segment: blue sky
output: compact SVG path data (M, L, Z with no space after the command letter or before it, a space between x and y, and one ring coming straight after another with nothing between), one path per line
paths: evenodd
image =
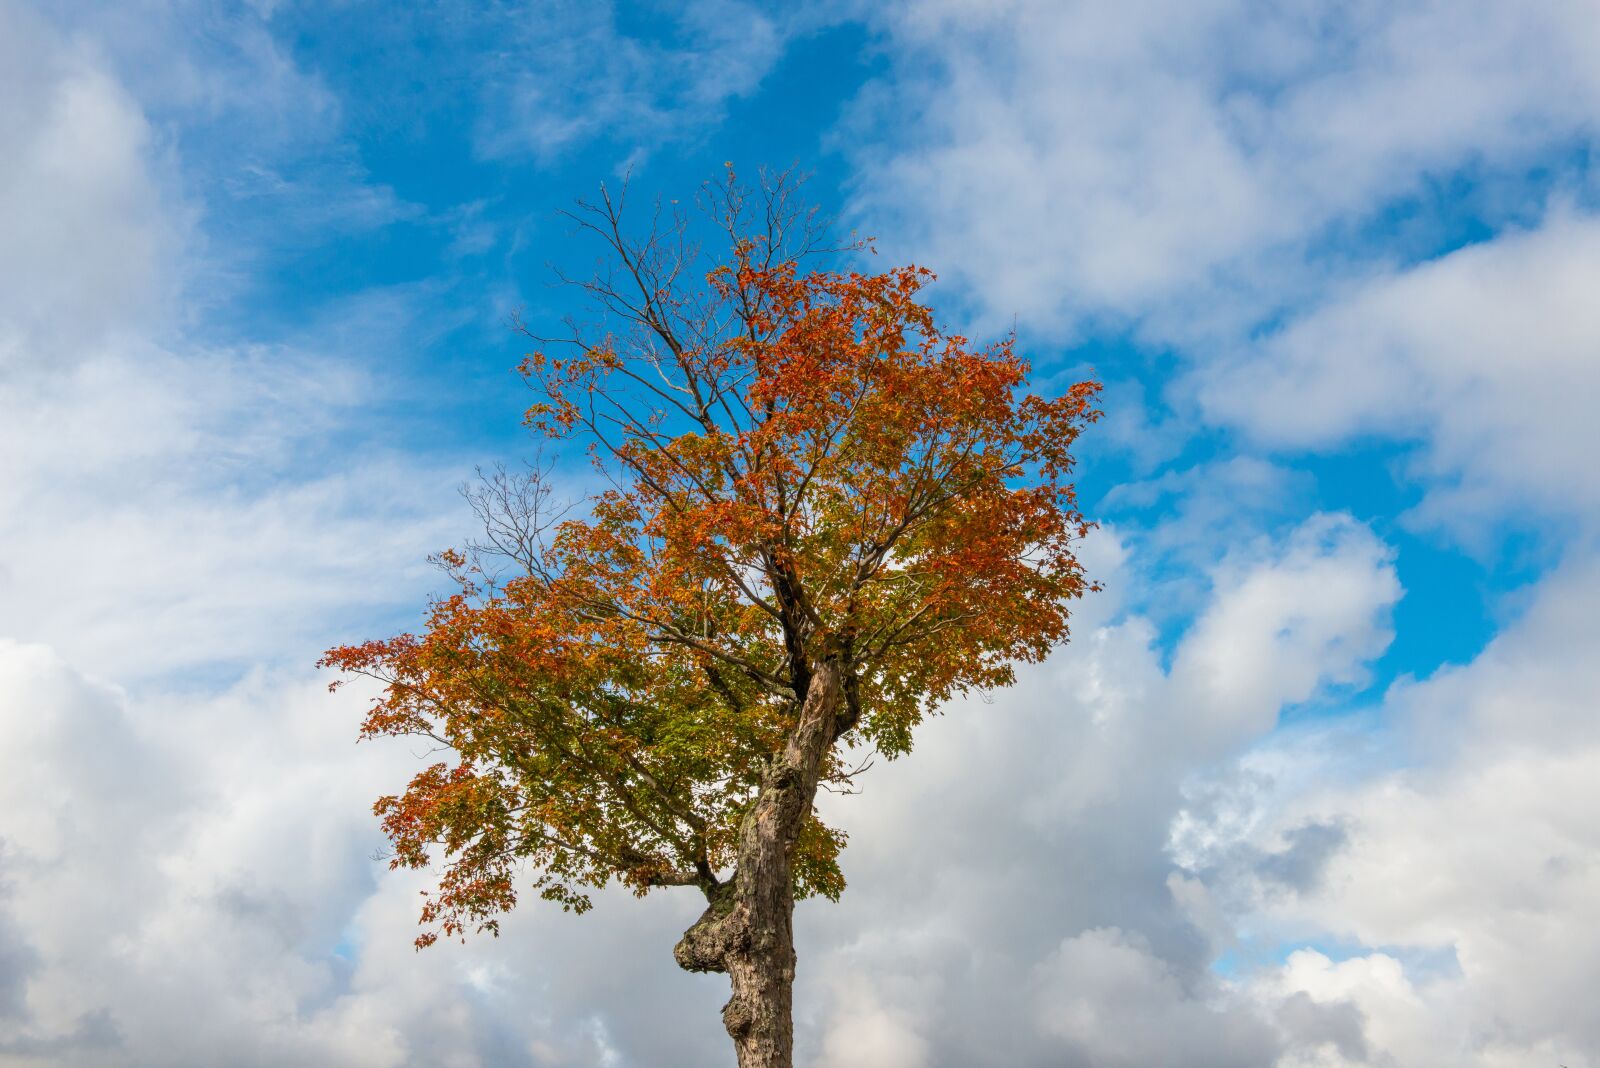
M515 105L495 107L494 92L523 75L503 35L519 32L526 56L570 41L577 25L668 63L697 49L696 22L659 8L557 12L544 27L508 11L440 18L345 5L276 11L268 24L282 58L311 83L321 116L312 137L264 147L254 126L197 122L184 108L149 115L201 198L199 229L230 276L195 325L204 335L259 344L335 346L379 374L377 395L363 402L364 447L438 452L444 463L517 457L528 449L516 416L523 399L510 370L526 342L507 328L513 310L545 323L573 311L575 297L554 283L552 267L581 272L597 254L557 211L629 175L637 202L691 197L729 161L749 171L797 165L814 175L808 188L815 201L875 237L874 219L850 212L854 142L879 132L857 116L862 98L887 77L883 47L866 24L843 13L786 26L787 39L727 97L686 106L682 87L640 84L572 89L555 143L512 145ZM1469 658L1493 634L1493 610L1501 595L1535 577L1551 560L1510 537L1467 549L1446 538L1417 536L1398 521L1424 492L1400 473L1410 443L1359 439L1331 449L1272 456L1292 477L1278 488L1266 529L1280 529L1313 510L1347 511L1383 530L1406 580L1400 619L1415 616L1375 668L1375 684ZM1083 486L1094 516L1134 528L1158 524L1175 503L1168 497L1130 507L1112 489L1241 453L1237 435L1195 421L1169 389L1185 354L1137 337L1137 310L1113 323L1064 333L1056 323L1015 323L1042 374L1089 370L1112 384L1112 405L1139 408L1144 419L1177 419L1160 459L1089 440ZM1374 204L1307 242L1306 256L1410 264L1492 237L1498 223L1473 201L1478 169L1470 161ZM1520 223L1537 214L1556 168L1582 179L1588 159L1561 145L1526 171L1516 204L1496 207ZM198 46L221 65L237 58L203 21ZM330 194L361 205L328 218L321 200ZM594 105L590 93L626 93L622 104ZM1270 311L1251 329L1271 331ZM963 293L947 297L961 316Z
M1106 383L1106 419L1083 439L1080 492L1100 526L1084 557L1108 589L1081 606L1073 643L991 701L958 702L860 797L829 801L851 834L844 901L801 910L800 1062L820 1068L1016 1065L1600 1065L1590 994L1599 978L1596 679L1600 421L1600 192L1592 165L1600 116L1600 16L1579 1L1031 3L746 4L19 2L0 3L0 358L0 1064L228 1063L638 1065L725 1063L715 980L676 973L668 951L694 903L608 897L583 921L526 906L500 940L410 953L416 883L375 865L370 799L402 782L417 754L352 743L363 695L329 695L311 663L327 644L410 626L438 579L423 557L471 533L455 488L475 467L527 455L512 312L539 324L579 310L550 267L582 272L595 255L557 212L628 174L634 200L684 199L724 168L801 167L813 200L879 245L878 263L921 262L941 274L931 298L946 321L978 338L1015 330L1045 384L1093 371Z

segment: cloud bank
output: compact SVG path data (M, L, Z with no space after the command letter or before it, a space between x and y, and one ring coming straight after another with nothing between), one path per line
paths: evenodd
M1168 410L1127 416L1118 445L1149 472L1104 499L1120 515L1084 547L1109 592L1084 602L1071 645L1000 694L958 702L924 727L910 759L873 770L863 796L828 799L851 838L842 903L801 906L800 1062L815 1068L1180 1064L1237 1067L1600 1065L1591 994L1597 983L1596 607L1594 420L1600 239L1587 160L1600 107L1600 23L1582 3L1204 3L896 4L862 14L881 62L831 136L849 150L853 210L891 253L944 266L949 306L977 323L1081 342L1106 330L1172 356L1174 373L1133 398ZM272 4L194 24L195 6L37 11L0 1L0 274L0 511L0 1065L677 1065L729 1063L716 1019L723 983L677 972L669 947L697 910L689 896L604 894L590 917L525 907L497 940L410 950L419 881L384 869L369 804L419 761L407 748L352 745L363 693L329 695L307 664L332 640L406 625L432 582L421 559L463 533L451 486L479 456L392 426L394 362L319 311L295 337L214 318L271 261L264 244L416 224L428 214L367 170L359 139L371 120L298 52ZM474 167L554 166L587 144L651 154L717 127L818 26L743 5L706 5L654 36L614 11L579 28L559 6L488 5L480 23L432 26L458 45L500 25L520 27L469 92ZM1559 564L1495 601L1497 636L1469 659L1387 679L1416 536L1503 557L1505 527L1532 529ZM1321 500L1316 461L1376 442L1416 502L1405 516L1363 514ZM358 294L363 328L426 287ZM236 61L255 73L248 93L221 76ZM394 45L425 20L384 30ZM197 136L235 125L235 143Z

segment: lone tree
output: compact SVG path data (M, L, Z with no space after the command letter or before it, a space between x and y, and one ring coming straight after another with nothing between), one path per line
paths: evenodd
M443 866L437 890L426 898L418 944L496 927L525 884L575 912L614 877L641 895L657 887L694 887L708 905L673 951L683 969L727 973L733 994L721 1013L742 1068L787 1068L792 1062L793 905L799 897L840 895L842 833L823 824L813 805L820 784L850 784L865 758L906 754L919 719L958 692L1008 685L1015 662L1038 660L1068 634L1068 602L1090 589L1073 549L1087 530L1070 482L1073 441L1096 415L1097 384L1080 381L1052 400L1025 391L1029 366L1007 339L983 348L941 329L918 297L931 273L911 266L876 274L820 269L827 227L798 203L792 177L765 178L753 194L728 177L702 203L731 244L722 262L704 262L677 213L630 237L620 198L580 205L571 217L604 244L605 268L581 286L596 314L527 357L520 370L537 395L526 422L546 440L583 442L610 488L556 513L546 469L491 472L466 492L484 524L487 540L439 555L460 589L432 605L424 632L329 650L323 663L384 682L362 735L423 736L447 756L374 805L394 846L393 867Z

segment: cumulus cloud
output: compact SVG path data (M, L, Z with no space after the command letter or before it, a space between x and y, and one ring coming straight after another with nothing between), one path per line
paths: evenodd
M211 343L169 314L204 194L312 203L368 226L402 210L352 166L299 168L298 119L327 147L339 102L272 40L270 5L226 24L221 53L190 52L137 85L104 47L0 3L0 265L21 281L0 295L0 1062L21 1064L678 1065L728 1061L716 1014L726 983L677 971L669 947L697 911L692 895L605 895L584 920L529 903L495 940L411 952L420 876L385 872L369 807L425 756L402 745L352 747L362 693L327 694L304 665L331 631L398 616L429 584L417 561L458 533L448 485L465 465L385 449L364 439L359 408L377 388L353 361L313 345ZM1266 459L1206 458L1119 491L1121 506L1161 512L1148 530L1097 534L1084 550L1113 592L1083 603L1074 645L1000 694L958 702L920 732L916 755L865 776L867 797L827 799L852 838L843 902L801 906L801 1061L816 1068L1089 1065L1600 1065L1592 902L1596 899L1594 647L1600 573L1575 554L1518 623L1470 664L1394 688L1373 716L1277 729L1284 707L1323 704L1365 685L1401 591L1392 550L1362 522L1310 511L1306 478ZM1458 517L1524 500L1544 514L1592 513L1584 398L1593 390L1595 223L1576 208L1422 266L1356 270L1339 260L1348 231L1470 158L1491 186L1589 128L1597 107L1595 24L1577 3L1246 6L1242 4L896 5L880 17L895 70L861 100L858 130L893 112L908 132L858 154L860 205L959 276L983 313L1070 326L1112 315L1192 340L1288 306L1282 322L1191 379L1201 412L1270 449L1326 448L1370 432L1419 440L1415 472L1454 491L1431 506ZM532 20L485 93L503 92L479 131L484 154L553 156L606 132L647 146L715 116L761 81L792 25L732 4L688 16L699 49L645 47L602 17L579 37L605 60L508 74L564 22ZM246 113L267 152L220 186L176 184L148 100L219 124ZM151 21L85 6L147 60L184 11ZM264 75L249 92L225 91L223 52ZM1168 423L1149 463L1178 454ZM1307 311L1309 283L1339 280ZM1216 968L1220 953L1266 965Z
M1275 332L1236 360L1211 364L1196 373L1197 396L1207 414L1275 447L1325 448L1366 434L1419 442L1414 472L1439 486L1418 518L1449 523L1458 529L1490 525L1518 509L1591 520L1600 501L1600 486L1587 459L1600 449L1600 432L1589 400L1600 392L1600 222L1586 214L1560 209L1532 230L1511 232L1420 265L1364 280Z
M1278 709L1346 679L1387 644L1387 614L1399 593L1387 553L1370 532L1345 518L1319 516L1279 541L1258 545L1255 564L1219 567L1212 596L1166 668L1150 624L1107 597L1086 602L1075 645L992 700L961 702L923 729L912 757L866 777L864 798L841 798L831 807L854 837L845 861L850 886L838 907L801 910L803 996L829 1006L820 1023L824 1051L834 1028L857 1027L861 1018L917 1021L929 1068L1000 1061L1020 1065L1161 1062L1205 1054L1213 1064L1270 1064L1285 1039L1265 1011L1239 997L1208 968L1216 948L1181 886L1174 887L1167 828L1183 806L1182 785L1195 770L1270 732ZM1238 667L1278 661L1288 666L1243 689L1197 685L1194 679L1234 679ZM1109 538L1094 546L1092 563L1114 579L1131 564ZM1122 1006L1131 999L1174 1026L1130 1029ZM875 1002L866 1010L838 976L873 975ZM1308 582L1349 591L1349 598L1295 598ZM1225 620L1238 628L1235 644L1214 637Z
M1507 518L1522 513L1589 523L1599 485L1581 460L1595 448L1584 400L1596 390L1595 230L1592 183L1571 149L1594 135L1600 115L1600 32L1585 5L1558 0L1513 6L1490 3L1295 4L1270 10L1232 0L1124 5L950 2L895 5L880 17L895 65L858 103L856 210L872 231L895 235L887 251L941 266L980 325L999 326L1019 316L1029 331L1080 336L1111 325L1191 366L1163 396L1182 425L1239 428L1250 448L1323 451L1373 439L1416 444L1405 474L1429 490L1410 518L1486 550ZM1148 437L1149 419L1125 414L1122 436ZM1489 237L1455 252L1466 218ZM1137 456L1153 446L1124 443Z
M1317 516L1296 529L1278 558L1247 551L1239 554L1246 561L1226 560L1215 579L1221 591L1187 636L1174 662L1173 675L1178 685L1218 723L1234 724L1248 737L1271 726L1281 704L1311 699L1320 684L1361 682L1366 663L1380 655L1393 637L1384 617L1401 592L1390 562L1391 552L1366 529L1345 516Z
M179 282L181 271L150 249L183 235L188 209L147 153L149 124L95 49L7 6L0 47L19 50L0 77L18 79L18 93L0 95L6 133L20 151L2 153L18 198L7 197L3 249L8 277L43 279L15 304L0 296L6 363L0 370L0 681L0 1061L23 1064L215 1063L223 1047L235 1063L369 1063L377 1046L330 1008L349 972L332 948L373 883L370 802L378 783L349 769L350 714L330 715L308 662L352 603L417 602L427 585L418 563L452 525L449 485L427 463L375 452L354 460L325 449L329 437L360 441L347 416L363 377L338 358L272 346L211 345L185 337L174 319L138 305ZM101 230L102 247L71 238L78 230ZM105 288L104 271L137 293ZM35 173L42 158L60 174Z
M186 693L148 689L138 696L92 680L43 645L0 642L0 679L7 697L0 726L0 834L6 886L0 894L0 1062L51 1065L526 1064L545 1066L714 1062L725 1042L714 1024L723 993L676 970L669 946L698 910L686 896L639 903L619 890L585 920L534 907L513 916L504 939L412 952L420 879L386 874L369 802L404 781L420 756L403 745L354 748L352 730L368 694L351 690L332 695L304 670L256 671L231 686ZM685 1018L704 1027L675 1028Z
M1188 982L1168 963L1152 953L1142 939L1115 928L1096 928L1066 940L1038 967L1036 992L1039 1026L1047 1033L1065 1040L1074 1054L1071 1063L1131 1067L1179 1061L1200 1068L1273 1063L1279 1051L1280 1040L1265 1018L1247 1013L1221 1011L1195 991L1192 977Z
M295 651L307 656L333 620L357 603L418 597L429 581L421 558L456 533L450 473L365 440L351 425L357 407L379 401L383 387L345 358L283 345L210 344L190 336L155 296L179 290L187 279L181 255L194 209L152 150L149 121L115 75L113 62L88 37L69 37L24 10L0 6L0 47L16 53L0 70L12 91L0 92L0 269L17 282L0 295L0 493L0 634L40 641L124 684L181 668L240 667Z
M148 322L150 306L172 295L166 278L182 225L165 210L159 184L151 173L152 133L139 107L105 70L89 44L67 42L27 8L0 2L0 157L0 271L8 281L0 290L0 370L14 376L26 365L70 361L79 346L98 343L114 327Z
M1211 824L1210 846L1187 861L1232 900L1233 916L1258 938L1302 947L1257 979L1258 990L1273 997L1303 995L1319 1006L1346 1002L1360 1010L1371 1061L1345 1050L1308 1063L1496 1066L1548 1062L1574 1066L1600 1064L1600 1035L1588 1006L1600 975L1592 904L1600 891L1600 837L1588 816L1600 802L1593 771L1600 757L1594 702L1600 675L1587 651L1595 641L1594 608L1600 601L1600 571L1592 561L1572 563L1545 582L1527 613L1472 662L1393 689L1387 700L1389 770L1355 775L1307 754L1339 749L1316 737L1296 756L1296 739L1277 739L1251 757L1236 785L1235 819ZM1318 878L1295 885L1267 885L1270 867L1237 858L1282 853L1308 825L1340 828L1338 846L1320 858ZM1350 947L1335 956L1322 947L1329 943Z
M821 1035L821 1049L815 1063L830 1068L921 1068L929 1063L930 1047L926 1037L928 1022L925 1016L909 1014L905 1009L885 1008L881 982L868 979L865 974L847 974L833 976L834 987L830 992L832 1010L828 1013ZM887 986L905 986L901 977L890 975Z
M1161 337L1193 338L1247 325L1266 312L1311 295L1340 257L1340 242L1396 202L1428 193L1427 182L1470 163L1486 178L1514 174L1592 130L1600 107L1600 34L1586 4L1561 0L1509 6L1493 2L1303 3L1267 7L1230 0L1118 4L949 1L891 5L880 16L896 64L858 106L856 207L875 233L896 235L886 251L942 266L988 323L1009 323L1013 315L1066 330L1100 319L1144 322Z
M381 878L371 800L403 784L419 753L352 746L362 694L328 695L309 663L326 643L413 612L432 581L421 558L463 532L452 484L464 467L387 449L362 423L382 388L341 356L284 345L211 344L172 320L122 310L83 333L67 305L94 306L95 273L57 270L46 257L36 267L62 288L58 319L0 302L11 362L0 384L0 710L0 1061L17 1065L606 1063L636 1023L601 1021L593 1006L622 1001L615 970L597 969L586 984L562 972L584 954L552 937L538 967L510 967L489 942L443 962L411 953L417 882ZM63 144L87 150L62 168L119 163L100 177L150 194L126 200L106 226L180 235L188 206L144 153L138 136L99 146L71 115ZM0 37L32 50L23 100L48 100L64 69L91 86L135 135L150 126L97 52L6 9L33 38ZM37 187L20 207L92 224L100 202L65 183L53 202ZM129 254L120 266L158 289L184 281L173 265ZM669 989L670 941L656 962L620 976ZM686 1015L672 1000L709 993L688 981L659 1002L664 1018ZM658 1046L679 1064L705 1060L665 1038ZM640 937L628 918L641 912L600 929L623 941ZM29 138L52 112L17 110ZM715 1002L693 1015L715 1020Z
M299 672L257 671L225 690L185 696L155 689L131 696L85 677L44 646L8 644L0 652L8 714L1 827L13 886L0 902L17 967L5 1041L84 1063L323 1063L706 1064L726 1055L716 1019L722 984L678 974L667 951L696 909L691 897L604 895L597 915L580 920L532 905L513 916L503 939L411 953L418 879L383 875L368 858L378 842L365 803L401 782L418 757L401 746L352 753L349 742L360 694L329 696ZM802 1045L814 1065L963 1065L1002 1049L1014 1064L1101 1063L1200 1042L1224 1063L1269 1063L1279 1030L1207 973L1208 949L1170 893L1164 835L1194 743L1224 746L1240 729L1223 705L1187 706L1152 645L1151 628L1105 603L1084 620L1082 645L991 703L965 702L927 730L916 759L873 774L870 799L838 798L841 814L863 844L847 853L852 885L843 904L802 909ZM1315 558L1373 597L1366 613L1331 612L1354 632L1376 627L1393 595L1383 554L1353 549L1369 536L1353 528L1339 535L1309 533L1272 548L1272 563L1219 578L1217 610L1276 581L1292 587ZM1130 1038L1119 1013L1133 995L1175 1027L1171 1039ZM1263 700L1298 700L1315 681L1285 676ZM1245 644L1297 640L1270 626ZM1096 551L1109 571L1120 551L1110 543ZM1190 652L1209 663L1223 650Z

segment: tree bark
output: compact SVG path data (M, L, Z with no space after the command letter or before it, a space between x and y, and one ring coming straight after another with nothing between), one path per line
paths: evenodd
M792 991L796 959L793 942L793 851L802 826L812 809L823 759L833 740L843 697L843 671L831 659L818 665L809 682L795 725L782 751L763 775L761 790L741 826L736 872L727 883L707 888L710 906L678 943L674 956L687 970L727 972L733 992L721 1015L737 1052L739 1068L793 1068Z

